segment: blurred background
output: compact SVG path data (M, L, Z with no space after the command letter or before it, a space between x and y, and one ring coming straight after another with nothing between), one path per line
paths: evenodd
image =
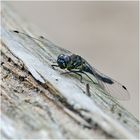
M107 2L98 1L93 1L85 2L87 1L76 2L72 1L66 2L62 1L56 2L47 1L37 2L25 2L6 2L14 8L21 17L27 20L27 23L33 23L44 32L46 33L45 36L51 41L57 45L69 50L72 52L80 55L84 58L93 66L99 70L103 73L113 78L126 86L130 92L131 98L129 101L120 101L122 105L130 111L134 116L138 118L139 114L139 70L138 66L139 56L139 20L138 1L121 1L115 2L111 1Z

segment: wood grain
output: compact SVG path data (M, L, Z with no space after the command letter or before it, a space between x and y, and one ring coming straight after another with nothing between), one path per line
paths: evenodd
M1 56L1 100L2 98L1 106L1 130L3 139L10 138L80 138L105 138L103 139L112 138L138 138L139 128L139 121L113 98L105 94L98 86L91 83L85 78L84 83L80 83L79 77L72 75L61 75L62 69L52 69L51 65L56 61L58 55L62 53L69 54L72 53L54 44L47 39L35 35L37 31L33 31L31 26L17 15L11 7L10 7L4 3L2 5L2 22L1 29L2 33ZM38 39L32 39L25 35L13 32L13 30L18 30ZM89 83L90 87L90 97L86 91L86 83Z

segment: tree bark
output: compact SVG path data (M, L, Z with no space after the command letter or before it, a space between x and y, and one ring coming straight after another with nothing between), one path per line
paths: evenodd
M90 90L86 89L87 78L84 83L80 83L79 77L72 75L61 75L62 69L52 69L51 65L55 62L59 54L71 54L71 52L59 47L43 37L37 37L31 27L27 26L27 23L22 20L9 6L2 2L2 22L1 29L2 33L1 44L1 135L3 139L12 138L20 139L21 138L61 138L101 138L107 139L108 138L138 138L139 130L139 121L130 113L124 108L114 99L109 96L105 95L103 90L102 90L96 85L90 83ZM14 29L27 34L37 39L34 39L21 33L13 32Z

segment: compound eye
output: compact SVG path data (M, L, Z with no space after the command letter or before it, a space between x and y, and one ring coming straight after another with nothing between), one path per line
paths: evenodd
M71 60L70 57L67 55L65 55L64 58L65 63L71 62L69 61Z
M65 64L64 60L58 59L57 62L60 68L62 68L62 69L66 68L66 64Z
M58 57L57 62L59 66L59 67L63 69L67 67L67 65L70 61L70 59L71 61L70 56L64 54L60 54Z
M67 55L61 54L58 56L58 59L65 59L63 58Z
M61 69L67 68L66 67L65 60L64 59L65 55L61 54L62 55L59 55L57 59L57 63Z

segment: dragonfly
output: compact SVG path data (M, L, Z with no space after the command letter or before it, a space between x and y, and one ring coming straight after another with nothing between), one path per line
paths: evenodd
M83 75L87 76L87 78L91 80L93 84L95 84L97 85L104 91L108 94L118 99L122 100L126 100L130 99L130 95L126 87L120 83L106 75L102 73L98 70L89 64L84 58L79 55L73 54L67 55L69 54L59 54L56 61L57 64L54 64L50 65L54 68L55 67L60 67L58 68L66 70L68 71L61 74L68 74L73 73L79 76L80 76L80 82L83 83ZM23 34L30 38L35 39L39 41L43 41L42 40L35 38L25 33L20 32L16 30L12 32ZM88 74L89 74L95 78L97 82L94 81ZM42 39L46 39L45 38L41 36Z
M105 91L112 96L116 98L124 100L128 100L130 97L129 93L126 87L115 80L107 76L100 72L89 64L85 59L78 55L74 54L70 55L64 54L60 54L57 58L57 65L52 65L52 67L59 67L59 68L68 70L68 72L61 73L63 74L67 74L74 73L80 76L80 81L82 82L82 74L86 75L93 83L93 84L97 84ZM92 80L92 78L86 73L88 73L96 78L97 82L97 83Z

